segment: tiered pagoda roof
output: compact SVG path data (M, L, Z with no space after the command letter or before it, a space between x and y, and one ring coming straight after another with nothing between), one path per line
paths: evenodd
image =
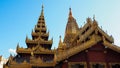
M38 20L37 25L35 25L35 27L31 34L32 35L32 39L29 39L27 36L26 39L27 48L20 47L18 43L16 50L17 54L15 57L11 56L10 56L8 61L6 65L8 65L8 67L13 68L27 68L27 67L29 68L29 66L44 66L42 67L46 66L50 67L48 66L54 66L55 62L54 64L54 55L56 51L57 50L51 50L52 45L53 41L53 39L49 40L48 41L49 33L48 31L47 33L47 29L44 17L43 9L43 5L42 7L41 14ZM48 62L50 63L45 63Z
M51 47L53 42L52 38L51 40L48 40L49 34L49 32L47 32L47 29L44 17L43 6L42 7L41 14L38 20L37 25L35 25L35 27L31 34L32 35L32 39L28 39L28 37L26 37L26 42L28 49L30 47L31 48L36 46L39 45L44 48L51 49Z

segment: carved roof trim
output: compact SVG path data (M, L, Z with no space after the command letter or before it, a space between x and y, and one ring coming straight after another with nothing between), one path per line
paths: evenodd
M30 53L31 55L31 51L32 52L36 54L54 54L56 50L49 50L39 46L34 47L32 49L30 48L19 48L15 51L18 53Z
M104 45L113 50L119 53L120 53L120 47L117 46L108 42L109 41L104 40L103 43Z
M82 51L86 49L91 47L100 41L103 40L104 47L105 46L106 46L111 49L119 53L120 53L120 47L117 46L110 43L105 40L105 37L103 38L97 35L93 35L91 39L90 40L85 42L85 43L75 46L74 47L69 49L69 50L58 53L57 57L57 61L60 61L65 59L73 55L77 54L77 53Z
M49 32L47 33L40 33L32 32L32 36L39 36L39 35L48 37L49 36Z
M88 23L86 23L77 33L73 40L71 41L73 42L77 40L77 36L78 38L81 34L82 36L82 33L91 25Z
M84 30L86 30L86 28L87 28L91 25L89 24L87 22L81 30L80 29L77 35L75 37L72 42L74 43L77 39L78 37L82 38L78 41L82 41L88 37L89 37L89 36L92 32L96 31L96 30L100 33L108 40L113 43L114 41L113 37L110 36L106 33L100 28L99 27L96 23L96 25L93 23L92 23L90 28L86 31ZM85 31L86 32L83 34L81 33L83 32Z
M108 34L103 31L100 27L97 27L98 31L104 36L107 38L106 39L113 43L114 41L113 37L108 35Z
M93 36L90 40L82 44L69 49L69 50L64 51L57 54L59 55L55 56L57 57L57 61L60 61L65 59L73 55L77 54L77 53L82 51L94 45L98 42L102 40L101 39L97 37ZM98 40L94 39L97 38L98 38Z
M53 42L53 40L52 39L47 41L44 40L40 38L39 38L35 40L27 39L26 38L26 43L33 43L38 44L39 41L39 44L52 44Z

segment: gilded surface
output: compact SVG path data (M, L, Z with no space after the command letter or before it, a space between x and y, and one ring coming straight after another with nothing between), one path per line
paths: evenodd
M31 68L32 66L35 67L53 67L60 62L60 61L65 60L74 55L80 52L89 48L102 41L103 44L109 48L119 53L120 53L120 47L117 46L113 44L114 42L114 40L112 36L110 36L106 33L100 28L99 27L97 21L96 22L95 17L93 21L92 22L91 18L87 18L87 22L83 27L79 28L76 21L72 15L71 7L70 10L68 20L66 28L64 40L62 42L61 36L59 41L58 48L56 49L51 49L51 47L46 47L48 48L43 47L46 45L48 45L52 46L53 40L54 39L48 40L49 34L49 32L47 32L47 28L45 24L45 22L43 10L43 5L42 8L41 14L38 21L37 26L36 24L33 32L32 30L32 39L28 39L28 37L26 37L26 43L28 47L26 48L19 47L19 43L17 46L16 51L18 54L17 56L19 56L19 54L24 54L28 55L29 53L30 57L29 62L25 60L20 63L13 59L13 58L17 57L16 56L14 57L10 56L8 62L9 63L5 65L4 68ZM55 56L53 57L52 61L46 60L48 61L43 61L43 58L41 58L42 55L49 55L47 54ZM86 62L69 62L68 64L70 68L70 65L78 64L82 64L87 68ZM89 64L94 64L98 63L107 66L104 63L100 62L92 62ZM36 55L40 55L40 57L36 57L34 56ZM30 45L31 43L31 47L29 47ZM41 46L42 44L43 46Z

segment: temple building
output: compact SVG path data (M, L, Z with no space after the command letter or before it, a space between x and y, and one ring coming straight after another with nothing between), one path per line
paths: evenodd
M1 56L0 57L0 68L3 68L3 65L6 64L6 63L8 60Z
M42 7L41 14L39 18L37 23L32 31L31 36L32 34L32 39L29 39L27 36L25 42L26 42L27 48L20 47L18 43L16 49L17 55L15 56L10 55L8 62L4 65L4 68L120 68L120 47L115 45L114 42L114 40L112 36L110 36L99 27L98 23L95 18L95 16L93 19L89 18L86 19L86 23L82 26L84 27L79 27L74 17L73 18L71 7L69 10L68 21L66 26L65 33L63 41L62 42L61 36L58 44L58 48L56 49L51 49L53 43L53 39L50 39L49 41L49 33L47 30L46 22L45 22L43 6Z

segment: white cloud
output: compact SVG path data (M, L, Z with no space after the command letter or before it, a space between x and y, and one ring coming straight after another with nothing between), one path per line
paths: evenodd
M15 55L16 53L16 49L9 48L11 49L7 50L10 52L8 53Z

